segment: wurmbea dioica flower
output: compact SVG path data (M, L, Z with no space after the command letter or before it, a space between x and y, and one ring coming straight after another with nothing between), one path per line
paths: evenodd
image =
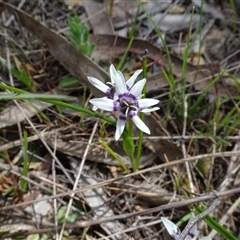
M179 228L172 222L166 218L162 217L161 218L162 222L166 228L169 234L176 240L178 240L180 238L181 234L181 232ZM190 240L194 239L195 236L197 232L197 225L195 224L190 230L187 234L187 236L183 239L186 240ZM211 240L211 238L209 237L203 237L198 240ZM190 218L189 223L194 217L194 215Z
M115 88L115 82L118 81L119 78L123 78L124 80L124 77L121 72L116 70L113 64L111 64L109 70L111 81L112 82L107 82L107 84L106 84L99 80L93 77L88 77L89 82L101 91L105 93L107 98L117 100L118 98ZM126 83L127 87L127 89L131 89L135 81L138 76L142 71L143 70L137 70L129 79Z
M112 64L110 67L110 72L111 82L112 86L110 87L103 83L99 80L88 76L88 80L101 91L106 93L106 97L100 98L95 98L90 100L90 103L94 105L94 109L101 109L106 111L110 111L118 113L118 118L117 122L115 135L115 139L118 140L122 134L124 130L127 119L130 118L139 129L145 133L150 134L150 130L140 118L137 114L140 112L144 112L145 113L155 111L159 109L159 107L155 107L151 108L150 107L159 103L159 100L146 98L142 100L142 92L143 88L146 83L146 79L143 79L135 83L136 78L143 70L137 70L130 79L126 83L122 73L116 70Z

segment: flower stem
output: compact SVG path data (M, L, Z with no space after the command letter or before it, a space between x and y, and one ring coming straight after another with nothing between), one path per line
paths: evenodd
M139 131L139 137L137 149L136 161L135 165L136 163L136 168L138 171L140 163L140 162L142 151L143 136L143 132L141 131ZM143 55L142 63L143 67L143 77L146 78L147 74L147 66L146 57L147 56ZM146 94L146 85L145 85L142 92L143 96L144 98ZM142 113L140 113L140 117L143 122L144 120L144 114Z
M127 56L127 54L128 54L133 42L134 38L134 36L131 36L130 40L129 41L128 45L120 61L117 66L117 69L121 69L125 60L126 60Z
M135 159L134 157L135 147L132 135L132 132L133 126L130 126L130 130L129 128L128 131L124 131L122 135L123 141L123 148L125 152L129 158L133 169L135 171L137 170L135 166ZM131 124L129 120L129 125L133 124L132 122Z
M136 162L134 157L135 147L134 142L132 148L134 149L131 149L129 156L133 170L136 171L138 169L136 165ZM128 124L128 135L132 140L133 142L133 133L134 125L131 119L130 121L129 119Z

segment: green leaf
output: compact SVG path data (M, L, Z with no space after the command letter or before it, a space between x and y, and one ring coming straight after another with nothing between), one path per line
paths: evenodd
M13 76L23 83L28 89L31 89L33 84L32 85L32 80L27 71L23 69L19 71L13 68L11 71L12 71Z
M66 214L67 208L67 206L63 206L58 210L57 217L58 223L61 224L64 222ZM74 223L76 221L77 217L77 213L71 209L70 210L70 211L66 220L67 223Z
M218 232L224 239L231 240L238 240L235 236L230 233L227 229L222 226L211 217L210 216L206 216L204 219L204 220L207 224L210 227ZM198 207L195 209L195 213L196 215L202 213L203 211L204 210L200 207Z
M78 78L72 77L66 77L62 79L61 80L59 84L60 87L65 88L72 87L79 83L80 82L76 79Z
M106 142L102 141L100 141L100 142L105 149L109 152L120 165L128 174L129 172L129 171L127 167L119 156L119 155L114 152L108 145Z
M82 30L84 31L82 31L83 41L85 43L89 42L88 41L89 34L87 29L85 27L85 30L83 26Z
M14 93L12 94L0 94L0 100L61 100L70 101L74 101L76 100L75 97L66 96L64 95L46 94L42 94L26 93Z
M123 148L125 152L128 156L133 156L135 151L135 145L132 137L128 135L128 134L124 132L122 135L123 141Z
M69 38L73 46L77 49L82 53L90 57L95 47L95 45L90 43L89 40L89 30L81 21L78 16L76 12L74 17L68 17L67 21L70 29L70 32L66 33L66 34Z

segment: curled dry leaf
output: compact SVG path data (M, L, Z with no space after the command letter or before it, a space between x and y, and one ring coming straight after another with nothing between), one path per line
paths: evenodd
M100 67L96 63L92 61L86 56L81 53L76 49L63 37L47 27L41 23L37 21L28 14L20 10L9 4L6 4L7 8L16 13L22 26L26 28L30 32L35 35L38 39L42 40L47 46L49 51L69 72L78 79L83 86L87 86L94 96L102 96L102 93L97 89L92 86L87 80L87 76L94 76L97 78L107 82L109 81L109 77L107 73Z

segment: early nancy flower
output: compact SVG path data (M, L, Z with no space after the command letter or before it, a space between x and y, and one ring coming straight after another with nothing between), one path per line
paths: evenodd
M107 84L106 84L99 80L93 77L88 77L89 82L101 91L105 93L107 98L117 100L118 98L115 88L115 84L118 80L119 79L124 79L124 77L121 72L116 70L113 64L111 64L109 70L111 81L112 82L107 82ZM142 71L143 70L138 70L128 79L130 80L126 81L126 85L128 89L132 89L131 88L135 82L135 81L138 76Z
M161 218L162 222L166 228L168 232L175 240L182 239L181 236L181 232L179 228L172 222L166 218L162 217ZM195 236L197 232L197 225L195 224L188 232L184 240L190 240L194 239ZM198 240L211 240L211 238L209 237L203 237ZM190 219L189 222L194 218L194 214Z
M116 71L113 65L110 66L110 73L112 84L115 83L114 94L109 94L111 88L104 84L98 82L99 80L92 78L88 78L91 83L95 86L102 91L106 93L107 97L99 98L95 98L89 101L94 105L95 110L98 108L106 111L110 111L119 113L119 117L118 117L115 135L115 139L118 140L123 132L124 130L127 118L129 117L140 130L150 135L150 130L141 119L136 115L140 112L149 112L156 111L160 107L148 108L159 103L159 100L146 98L141 100L143 87L146 83L146 79L142 79L135 84L134 83L137 77L141 72L141 70L137 70L130 79L126 83L123 75L120 71Z

